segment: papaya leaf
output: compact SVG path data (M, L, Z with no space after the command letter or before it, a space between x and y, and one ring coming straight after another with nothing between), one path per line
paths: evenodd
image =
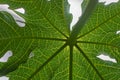
M8 51L12 52L13 55L9 58L7 62L0 62L0 76L8 76L12 80L119 80L120 68L120 21L119 23L120 15L120 2L112 4L106 6L102 3L98 3L98 0L85 0L83 4L83 13L78 22L74 27L72 31L70 31L70 24L73 16L69 12L69 6L67 0L1 0L0 3L4 8L0 6L0 58ZM19 8L25 9L25 13L21 13L17 11L15 11ZM103 56L110 59L104 59L100 57Z

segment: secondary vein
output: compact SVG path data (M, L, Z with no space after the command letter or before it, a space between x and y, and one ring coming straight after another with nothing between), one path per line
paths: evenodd
M78 45L75 45L75 46L80 52L88 62L92 67L100 78L101 80L105 80L104 79L100 73L97 69L92 62L84 52Z

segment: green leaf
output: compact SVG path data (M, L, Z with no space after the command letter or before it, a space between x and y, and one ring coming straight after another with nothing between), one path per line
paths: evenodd
M120 68L120 34L116 32L120 30L120 25L119 20L120 16L119 12L120 8L120 2L106 6L102 3L98 3L98 0L85 0L86 3L83 4L83 13L79 21L74 27L72 31L70 31L69 27L72 17L69 13L69 5L67 0L24 0L1 0L0 4L7 4L11 7L8 8L13 11L21 17L25 19L25 27L20 27L16 22L16 21L10 13L5 11L0 11L0 58L8 51L12 51L13 55L9 58L8 62L0 63L0 76L6 75L10 77L10 80L119 80ZM105 61L96 57L102 54L109 56L112 58L116 59L116 63L109 61ZM25 14L20 13L13 10L21 7L25 9ZM19 21L17 22L24 23L23 21Z

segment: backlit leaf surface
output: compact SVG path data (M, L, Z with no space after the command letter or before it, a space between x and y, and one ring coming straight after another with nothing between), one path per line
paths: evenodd
M106 6L102 3L98 3L97 0L90 0L84 7L83 15L75 26L74 25L73 31L69 31L69 27L72 17L69 13L69 5L67 0L49 0L51 1L45 0L0 0L0 4L7 4L10 6L9 9L14 10L21 7L25 9L25 14L14 11L19 15L25 19L25 27L21 27L15 23L15 21L11 15L7 12L3 11L0 12L0 58L9 50L13 52L13 56L9 58L8 62L4 63L0 62L0 74L1 76L5 75L9 76L10 80L119 80L120 78L119 73L120 75L120 35L118 31L120 30L120 21L119 23L120 17L120 2L112 4ZM105 61L96 57L102 54L107 55L116 60L116 63L109 61ZM30 58L30 54L33 55ZM84 1L88 2L87 0Z

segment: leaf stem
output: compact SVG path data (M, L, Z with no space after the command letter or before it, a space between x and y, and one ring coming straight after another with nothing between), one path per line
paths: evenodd
M89 63L96 72L98 76L99 76L101 80L105 80L104 79L100 73L97 69L92 62L84 52L78 45L75 45L76 47L81 53Z
M70 48L70 56L69 69L69 80L72 80L72 76L73 70L72 72L73 66L73 46L69 46Z
M51 57L46 60L48 61L45 61L42 65L41 64L39 68L34 71L36 72L33 72L29 78L26 80L30 80L38 73L39 73L40 70L49 63L52 59L58 55L58 53L59 53L68 45L66 44L65 44L57 50Z

